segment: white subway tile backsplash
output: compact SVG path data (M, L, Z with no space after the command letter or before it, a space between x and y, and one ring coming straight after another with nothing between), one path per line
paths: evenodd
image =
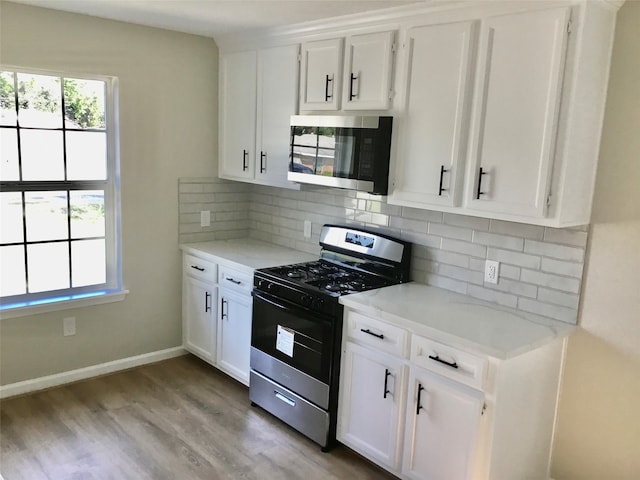
M557 229L405 207L387 204L385 197L365 193L318 187L307 187L299 191L213 179L186 178L179 180L179 235L181 243L247 236L318 255L320 228L327 223L349 225L365 228L401 238L413 243L411 279L502 305L572 323L576 323L588 228ZM484 283L485 259L501 261L499 283L495 285ZM200 210L211 210L212 227L200 227ZM305 219L312 222L312 238L304 239L303 226Z
M515 236L537 240L542 240L544 235L545 228L541 226L531 225L491 219L490 221L489 232L494 233Z
M485 246L477 244L455 240L447 238L442 238L442 249L452 251L477 257L486 257L487 248Z
M474 231L473 238L473 243L483 244L489 246L518 251L522 251L524 246L524 239L522 238L496 234L483 232Z
M523 269L521 273L521 281L531 283L540 286L577 294L580 289L580 282L578 279L555 275L533 270Z
M560 245L559 244L542 242L541 241L525 240L524 251L528 253L536 254L561 260L579 262L583 262L584 258L584 249Z
M438 223L428 223L428 233L444 237L471 242L473 235L473 230L465 228Z
M588 233L585 231L551 228L549 227L545 229L544 236L544 240L548 242L563 244L584 248L586 248Z
M463 227L471 229L477 231L489 231L489 219L479 217L475 217L463 215L444 213L443 219L443 223L450 225Z
M583 264L575 262L566 262L544 257L541 260L541 266L540 268L542 271L561 275L571 276L579 279L582 277L583 269Z

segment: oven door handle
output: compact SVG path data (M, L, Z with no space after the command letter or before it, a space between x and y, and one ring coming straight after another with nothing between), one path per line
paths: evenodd
M306 318L310 317L319 321L330 322L331 320L330 316L324 315L296 305L290 304L285 300L281 300L254 289L252 292L254 299L262 301L273 307L290 313L293 312L301 312Z

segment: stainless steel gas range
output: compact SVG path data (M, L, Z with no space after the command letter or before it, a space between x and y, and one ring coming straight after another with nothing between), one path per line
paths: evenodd
M260 406L319 444L325 452L335 444L342 325L342 307L339 303L339 296L373 289L408 281L411 252L411 244L382 234L337 225L324 225L320 237L321 252L319 261L256 270L254 278L250 371L250 397L252 404Z

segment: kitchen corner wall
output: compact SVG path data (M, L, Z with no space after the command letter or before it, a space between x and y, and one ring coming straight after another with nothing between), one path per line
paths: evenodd
M587 228L557 229L388 205L385 197L356 192L324 188L310 188L300 191L223 181L216 179L180 179L180 243L248 235L254 238L315 254L319 253L318 241L321 226L326 223L354 225L392 235L413 242L412 280L435 286L524 311L542 315L573 324L577 322L579 296L588 234ZM485 259L500 260L500 278L497 285L483 283ZM212 226L203 228L199 227L200 209L211 210ZM312 238L306 239L303 234L304 219L312 221Z

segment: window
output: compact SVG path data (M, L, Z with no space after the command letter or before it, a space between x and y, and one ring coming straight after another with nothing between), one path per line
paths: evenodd
M115 123L114 80L107 78L84 78L1 69L0 74L0 185L0 209L2 218L0 228L0 294L3 310L20 307L107 294L121 290L119 226L119 202Z

